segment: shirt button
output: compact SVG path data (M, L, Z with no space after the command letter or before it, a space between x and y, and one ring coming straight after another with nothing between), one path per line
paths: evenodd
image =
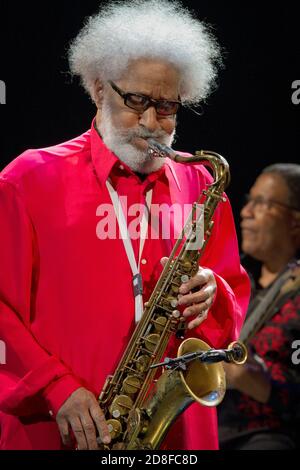
M147 264L147 260L146 259L142 259L141 262L142 265L146 265Z

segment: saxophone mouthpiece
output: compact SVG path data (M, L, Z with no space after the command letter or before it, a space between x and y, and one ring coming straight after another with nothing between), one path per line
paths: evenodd
M150 156L157 158L164 158L168 157L173 160L175 159L176 155L175 151L169 147L156 141L153 139L149 139L148 141L149 147L148 152Z

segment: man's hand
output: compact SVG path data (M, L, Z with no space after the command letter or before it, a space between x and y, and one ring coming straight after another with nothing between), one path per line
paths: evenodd
M188 329L192 329L198 327L207 318L208 312L213 303L215 296L217 287L215 277L213 273L210 269L205 269L200 267L198 273L186 283L182 284L179 290L180 297L178 305L181 306L187 307L183 312L183 317L187 318L191 316L196 316L196 318L187 324Z
M98 450L96 434L96 429L103 444L109 444L111 440L109 431L104 416L94 395L84 388L79 388L67 399L58 412L56 419L64 445L69 446L73 445L70 433L71 428L77 441L78 446L78 450Z
M188 323L187 328L192 329L198 327L207 318L208 312L214 301L216 293L217 286L214 274L211 269L198 267L200 268L197 274L187 282L182 284L179 290L179 297L178 306L186 307L183 312L183 317L188 318L192 316L197 317ZM161 262L163 265L167 262L168 258L162 258Z

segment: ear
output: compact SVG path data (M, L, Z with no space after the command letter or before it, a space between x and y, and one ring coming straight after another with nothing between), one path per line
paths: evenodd
M102 108L103 97L104 87L102 82L98 79L94 81L92 93L92 98L96 105L99 110Z

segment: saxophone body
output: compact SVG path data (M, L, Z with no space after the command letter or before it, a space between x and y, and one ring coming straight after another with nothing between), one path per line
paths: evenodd
M182 330L181 314L177 307L177 299L179 287L198 272L200 258L213 228L213 214L219 202L224 200L224 191L230 180L229 168L225 159L219 155L212 152L197 152L195 156L185 157L176 154L173 150L154 141L149 141L150 154L156 157L167 157L184 164L207 162L213 171L214 181L200 196L198 201L193 205L188 227L184 227L177 241L148 302L146 303L143 315L133 334L114 375L108 377L99 399L99 404L105 415L113 443L104 449L158 449L174 421L194 401L207 406L216 406L223 398L226 388L224 371L221 363L207 364L196 360L192 361L184 368L166 369L157 380L157 370L151 367L164 357L171 336ZM199 351L210 351L210 346L198 338L189 338L182 342L177 353L178 357ZM196 215L200 204L204 206L204 240L200 249L195 249L193 243L197 235L197 224ZM232 355L232 361L242 363L245 359L246 353L236 361Z

